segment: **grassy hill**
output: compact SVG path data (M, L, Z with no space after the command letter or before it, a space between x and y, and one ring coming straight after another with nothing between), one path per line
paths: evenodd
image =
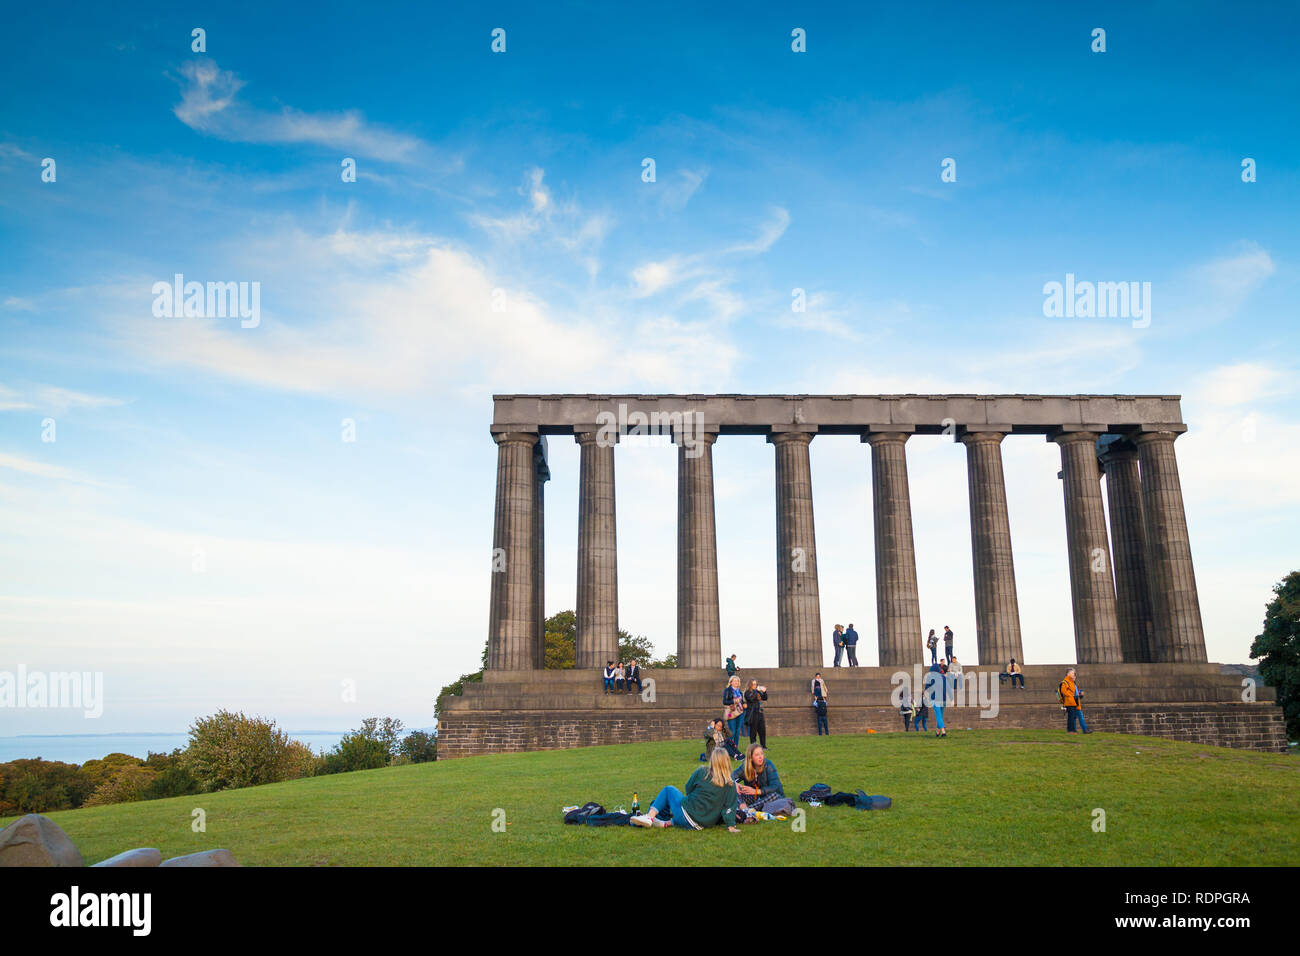
M791 796L815 782L893 796L893 810L863 813L847 807L808 808L805 833L793 832L789 821L750 825L740 834L562 826L559 807L595 800L610 808L629 804L635 788L645 806L663 783L681 785L698 763L696 742L666 742L465 759L314 778L215 794L51 813L92 863L131 847L158 846L166 857L218 846L229 848L244 865L611 864L710 864L737 861L736 851L758 852L772 864L1300 865L1300 759L1123 735L1066 736L1060 731L953 731L949 738L895 734L771 739L769 752ZM191 810L206 809L207 833L191 832ZM1106 812L1106 833L1092 830L1094 807ZM505 810L506 833L492 832L495 809Z

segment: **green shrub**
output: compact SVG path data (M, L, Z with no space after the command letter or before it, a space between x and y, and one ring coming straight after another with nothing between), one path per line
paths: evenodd
M190 743L184 752L182 764L206 792L277 782L302 775L305 746L294 742L270 720L222 710L212 716L197 719L189 731Z
M408 762L413 763L429 762L436 760L436 751L437 739L435 735L420 731L413 731L404 738L399 746L399 756Z

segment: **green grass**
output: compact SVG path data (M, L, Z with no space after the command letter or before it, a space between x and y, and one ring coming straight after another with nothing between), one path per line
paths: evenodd
M465 759L316 778L199 796L50 813L92 863L139 845L159 847L166 856L225 846L245 865L608 864L733 864L742 849L769 864L1220 865L1300 865L1300 761L1293 756L1260 754L1135 736L1101 734L1067 737L1061 731L953 731L945 742L930 736L892 734L771 739L769 751L791 796L817 782L892 796L891 811L860 812L848 807L809 808L804 833L794 832L789 821L750 825L736 836L721 828L700 832L562 826L559 807L595 800L613 809L639 790L643 806L668 782L680 787L697 764L697 742L667 742ZM191 809L206 809L207 833L191 832ZM1092 830L1094 807L1106 812L1106 833ZM494 809L505 810L506 833L492 832Z

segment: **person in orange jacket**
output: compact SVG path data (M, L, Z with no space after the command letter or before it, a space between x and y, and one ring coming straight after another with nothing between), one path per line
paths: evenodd
M1058 687L1058 694L1062 704L1067 712L1067 733L1076 733L1075 724L1077 720L1084 734L1092 733L1087 727L1081 708L1083 693L1078 687L1075 668L1071 667L1067 671L1066 675Z

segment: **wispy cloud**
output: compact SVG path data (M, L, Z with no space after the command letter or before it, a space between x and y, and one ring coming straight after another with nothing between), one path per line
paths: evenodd
M100 486L101 482L93 478L67 468L0 452L0 468L8 469L32 476L89 485Z
M221 69L213 60L192 60L180 67L181 101L172 110L177 118L197 132L236 142L319 145L387 162L410 164L427 162L435 152L433 146L417 137L389 130L367 121L359 111L351 110L339 113L311 113L285 107L278 112L260 109L241 101L239 94L246 85L234 72Z
M57 414L76 408L95 409L125 405L124 399L90 394L56 386L39 384L20 389L16 389L0 384L0 411L13 410L36 410Z

